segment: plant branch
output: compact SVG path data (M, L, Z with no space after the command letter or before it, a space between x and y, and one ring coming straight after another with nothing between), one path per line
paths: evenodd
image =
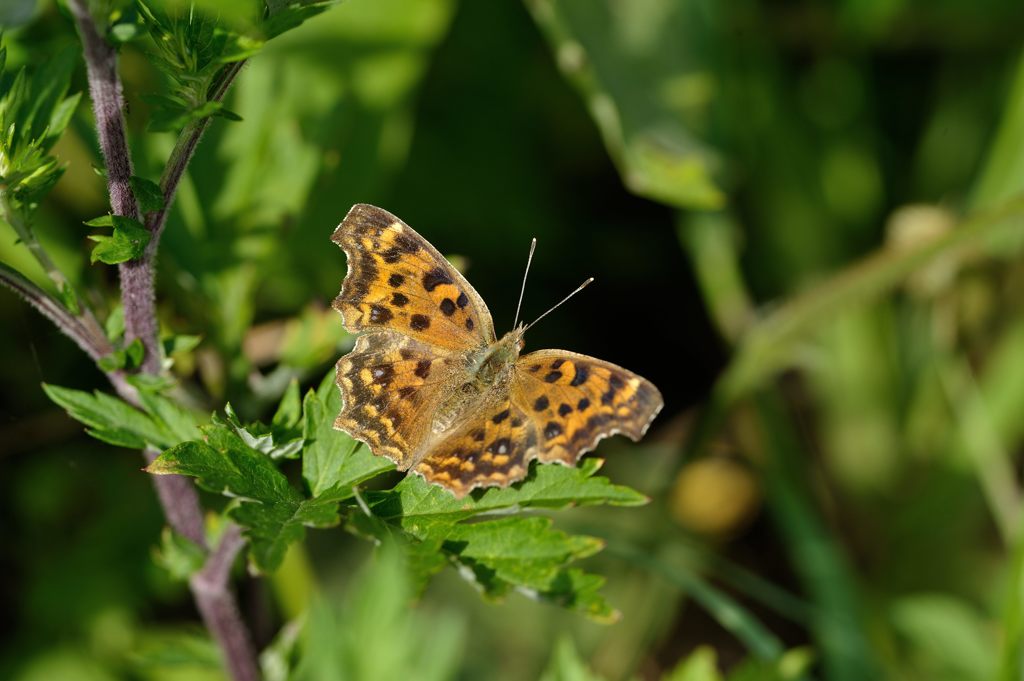
M191 577L190 586L202 616L210 629L224 655L229 674L235 681L255 681L261 678L253 645L245 628L233 625L241 619L234 599L227 587L231 568L239 552L246 544L238 526L231 522L224 531L216 549L208 558L203 568Z
M148 213L146 217L146 226L152 235L143 259L152 260L155 256L163 229L178 186L200 140L210 123L212 117L206 117L190 123L181 131L172 151L160 183L163 194L163 207L158 211ZM244 65L245 60L228 64L219 72L208 93L209 101L221 101L230 86Z
M0 263L0 283L16 293L56 325L58 329L79 346L89 357L95 361L110 353L113 349L105 335L93 333L80 317L76 317L58 301L18 272L4 263Z
M131 188L132 166L125 132L121 83L117 71L117 52L99 33L84 0L68 0L83 43L91 95L101 148L106 164L111 207L115 215L140 220L139 207ZM142 258L120 265L121 292L125 315L125 341L141 339L146 351L141 370L152 375L159 374L161 361L155 305L154 266L158 238L177 185L205 128L204 124L183 132L163 178L165 206L146 222L153 236ZM206 565L191 581L193 595L205 625L221 648L228 671L236 681L254 681L260 677L255 653L228 584L230 566L244 542L238 530L229 527L216 550L208 556ZM173 475L152 477L168 523L181 534L204 546L202 512L195 486L190 479ZM223 84L219 97L238 71L233 68ZM150 462L158 453L147 449L143 454ZM133 403L137 402L118 389L118 393Z
M117 71L117 54L115 49L100 35L84 0L69 0L69 7L75 20L84 48L89 86L101 149L105 161L112 214L140 220L139 208L131 187L132 165L126 137L123 110L122 87ZM125 314L125 342L130 343L138 337L146 350L141 369L147 373L156 374L160 372L161 354L158 338L158 326L155 307L154 275L151 257L122 263L119 267L123 305Z
M51 259L49 255L36 238L29 225L12 205L6 192L0 190L0 213L5 221L13 228L19 239L27 248L59 291L74 295L80 310L77 314L68 310L65 306L55 302L64 312L63 316L75 319L92 340L91 350L83 349L95 360L108 353L113 349L95 315L85 302L78 298L66 277ZM60 323L41 308L33 303L41 312L53 321L67 334L67 330ZM100 352L100 356L94 356L90 350Z

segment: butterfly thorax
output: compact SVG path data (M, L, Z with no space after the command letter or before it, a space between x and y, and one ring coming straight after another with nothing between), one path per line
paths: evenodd
M453 424L461 421L467 415L478 409L482 403L508 393L502 390L512 379L515 363L519 356L522 344L522 332L517 329L510 332L498 341L467 353L465 360L466 373L464 382L440 406L435 413L432 424L432 432L437 433L444 432Z

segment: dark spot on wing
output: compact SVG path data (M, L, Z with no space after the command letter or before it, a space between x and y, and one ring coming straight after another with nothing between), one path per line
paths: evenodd
M404 360L410 360L414 355L414 353L407 349L403 348L399 350L400 357Z
M505 420L510 414L510 410L506 408L505 410L496 414L492 417L492 423L499 424Z
M382 252L381 256L385 263L392 264L396 263L400 260L402 255L400 249L393 247Z
M556 382L561 378L563 374L559 371L551 371L544 377L544 381L550 383Z
M404 282L405 278L402 274L395 273L389 276L388 282L391 287L397 287L401 286Z
M467 318L465 324L467 330L472 331L474 328L474 323L472 318Z
M565 359L560 358L553 361L550 365L550 369L556 370L560 368L565 361Z
M562 403L559 407L558 412L560 416L565 417L573 411L572 407L566 403Z
M410 254L414 254L418 252L420 247L419 246L415 239L403 233L404 234L398 234L394 239L395 246L401 251Z
M549 406L549 399L545 396L540 396L535 402L533 406L534 410L538 412L546 410Z
M589 378L589 371L586 366L575 364L576 373L569 385L576 387L584 383Z
M386 308L380 305L371 305L369 318L370 322L376 324L384 324L390 321L393 317L392 313Z
M436 267L423 275L422 283L426 291L431 292L438 286L444 284L451 284L453 281L449 273L440 267Z
M544 435L546 439L552 439L562 434L562 429L560 425L556 422L550 421L545 426L544 431Z
M420 331L427 329L430 325L430 319L428 316L420 314L413 314L410 319L410 327L415 330Z
M406 296L399 292L394 292L392 296L391 302L394 306L398 307L402 307L407 304L409 300Z
M429 376L431 367L431 360L422 360L418 362L414 371L415 375L422 379L426 379Z
M484 430L479 428L474 430L470 434L471 438L475 441L482 441L485 436Z
M585 398L581 398L577 404L577 410L582 411L586 410L591 404L589 398L583 397Z
M399 396L402 398L408 398L416 392L417 388L413 386L406 386L401 388L397 391Z
M468 304L469 300L464 292L460 292L460 294L457 299L456 302L459 308L465 308Z
M445 298L440 304L440 309L446 316L450 316L455 313L456 307L455 303L450 298Z

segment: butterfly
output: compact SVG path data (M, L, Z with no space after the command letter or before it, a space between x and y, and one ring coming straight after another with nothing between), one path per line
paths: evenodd
M601 439L619 432L639 441L663 405L661 394L650 381L608 362L564 350L543 350L521 355L526 325L520 324L498 340L487 306L466 279L426 240L393 214L368 204L355 204L331 237L347 255L348 271L334 304L347 331L360 334L352 351L338 360L336 379L343 401L334 426L368 445L374 454L391 459L400 471L410 471L452 492L459 499L478 487L505 487L526 477L531 460L572 466Z

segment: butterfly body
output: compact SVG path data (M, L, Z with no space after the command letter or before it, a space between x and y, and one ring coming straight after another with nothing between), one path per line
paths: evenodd
M602 438L620 432L639 440L662 405L661 395L650 382L614 364L568 351L546 350L522 355L524 327L520 326L497 340L487 306L467 281L422 237L388 211L357 203L331 237L347 252L349 270L334 304L349 331L362 332L352 352L339 360L337 379L344 405L334 425L369 445L373 453L392 459L400 470L410 470L462 497L476 487L505 486L526 476L531 459L573 465Z

